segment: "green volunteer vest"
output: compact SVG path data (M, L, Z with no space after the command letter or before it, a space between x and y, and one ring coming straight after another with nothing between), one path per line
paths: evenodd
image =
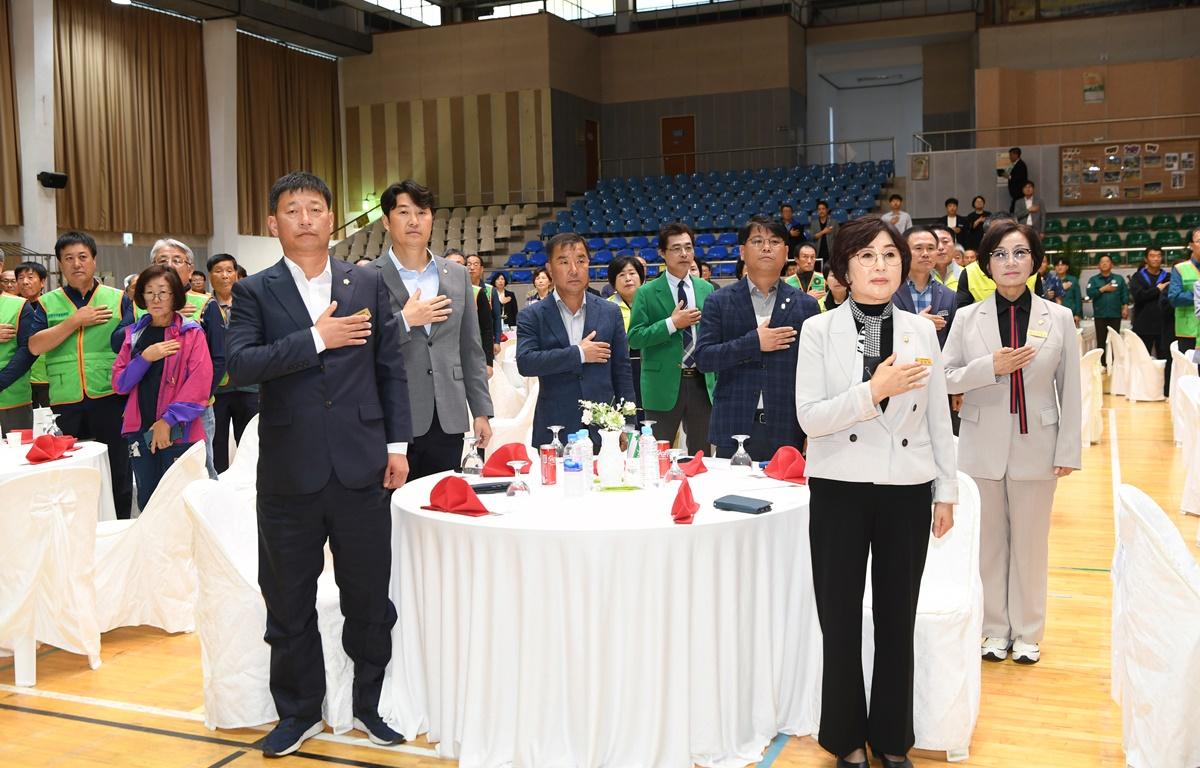
M1175 335L1178 337L1195 338L1200 325L1192 305L1181 307L1175 307ZM1186 295L1192 295L1196 281L1200 278L1200 272L1190 259L1175 266L1175 269L1179 272Z
M824 276L818 272L814 272L811 279L809 290L812 291L822 292L826 290L826 282ZM785 282L798 290L802 290L798 277L794 275L785 278Z
M122 291L105 285L98 285L88 304L92 306L107 306L112 312L112 318L106 324L80 329L58 346L43 355L50 386L51 405L77 403L86 398L99 399L113 394L112 371L116 356L110 345L110 337L120 323ZM46 313L48 327L53 327L65 321L77 308L60 288L43 296L41 303Z
M32 393L30 383L30 374L27 370L24 375L16 380L7 388L0 392L0 411L28 405L32 402ZM25 299L5 294L0 294L0 324L14 325L20 333L20 315L25 303ZM17 338L11 340L0 345L0 370L8 365L18 350Z
M30 370L31 384L49 384L48 375L46 371L46 365L44 356L38 356Z
M964 273L967 277L969 290L975 302L979 302L991 296L996 291L996 283L984 274L977 261L971 263L965 268ZM1036 284L1037 275L1033 273L1027 281L1028 288L1033 291Z

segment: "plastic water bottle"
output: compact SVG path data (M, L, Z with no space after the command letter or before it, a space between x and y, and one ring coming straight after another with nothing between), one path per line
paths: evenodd
M592 490L595 473L594 468L594 451L588 430L582 429L577 432L577 439L576 444L584 479L584 488L586 492Z
M562 473L562 483L564 490L564 495L568 497L575 497L582 496L586 490L585 485L583 467L580 461L578 446L578 435L574 433L568 436L568 443L564 450Z
M649 426L643 426L639 440L639 461L642 479L643 488L656 487L659 483L659 464L657 442Z

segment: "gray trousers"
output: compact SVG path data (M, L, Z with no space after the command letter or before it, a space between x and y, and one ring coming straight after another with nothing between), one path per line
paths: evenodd
M1025 481L975 479L981 498L980 568L984 594L983 636L1018 640L1028 643L1040 643L1044 634L1048 571L1048 540L1052 505L1057 479Z
M32 405L25 405L13 408L0 410L0 427L6 435L9 431L16 429L28 429L32 427Z

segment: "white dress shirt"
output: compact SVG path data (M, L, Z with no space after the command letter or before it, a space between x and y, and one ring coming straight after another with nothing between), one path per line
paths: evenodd
M684 290L687 301L686 309L694 309L696 305L695 295L690 273L681 278L677 278L669 272L665 274L675 306L677 306L678 289L681 282L684 286ZM697 326L693 326L692 347L684 351L683 358L687 358L690 354L694 355L695 346L698 330ZM669 315L665 322L666 328L671 335L678 331Z
M567 333L569 343L579 349L580 363L586 363L586 356L581 346L586 316L586 294L585 294L578 310L572 313L562 300L555 289L552 294Z
M769 290L765 296L749 278L745 277L756 321L756 325L760 326L772 317L777 295L778 281ZM756 408L758 410L762 410L764 406L764 399L761 389Z
M1034 225L1032 213L1029 213L1023 223L1029 226L1033 226ZM1024 200L1026 206L1027 212L1034 202L1034 199L1031 197L1025 197Z

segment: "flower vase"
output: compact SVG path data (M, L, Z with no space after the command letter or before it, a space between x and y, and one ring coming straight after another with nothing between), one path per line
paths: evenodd
M624 456L620 448L620 440L621 430L600 430L601 446L597 461L597 466L600 488L617 487L624 484Z

